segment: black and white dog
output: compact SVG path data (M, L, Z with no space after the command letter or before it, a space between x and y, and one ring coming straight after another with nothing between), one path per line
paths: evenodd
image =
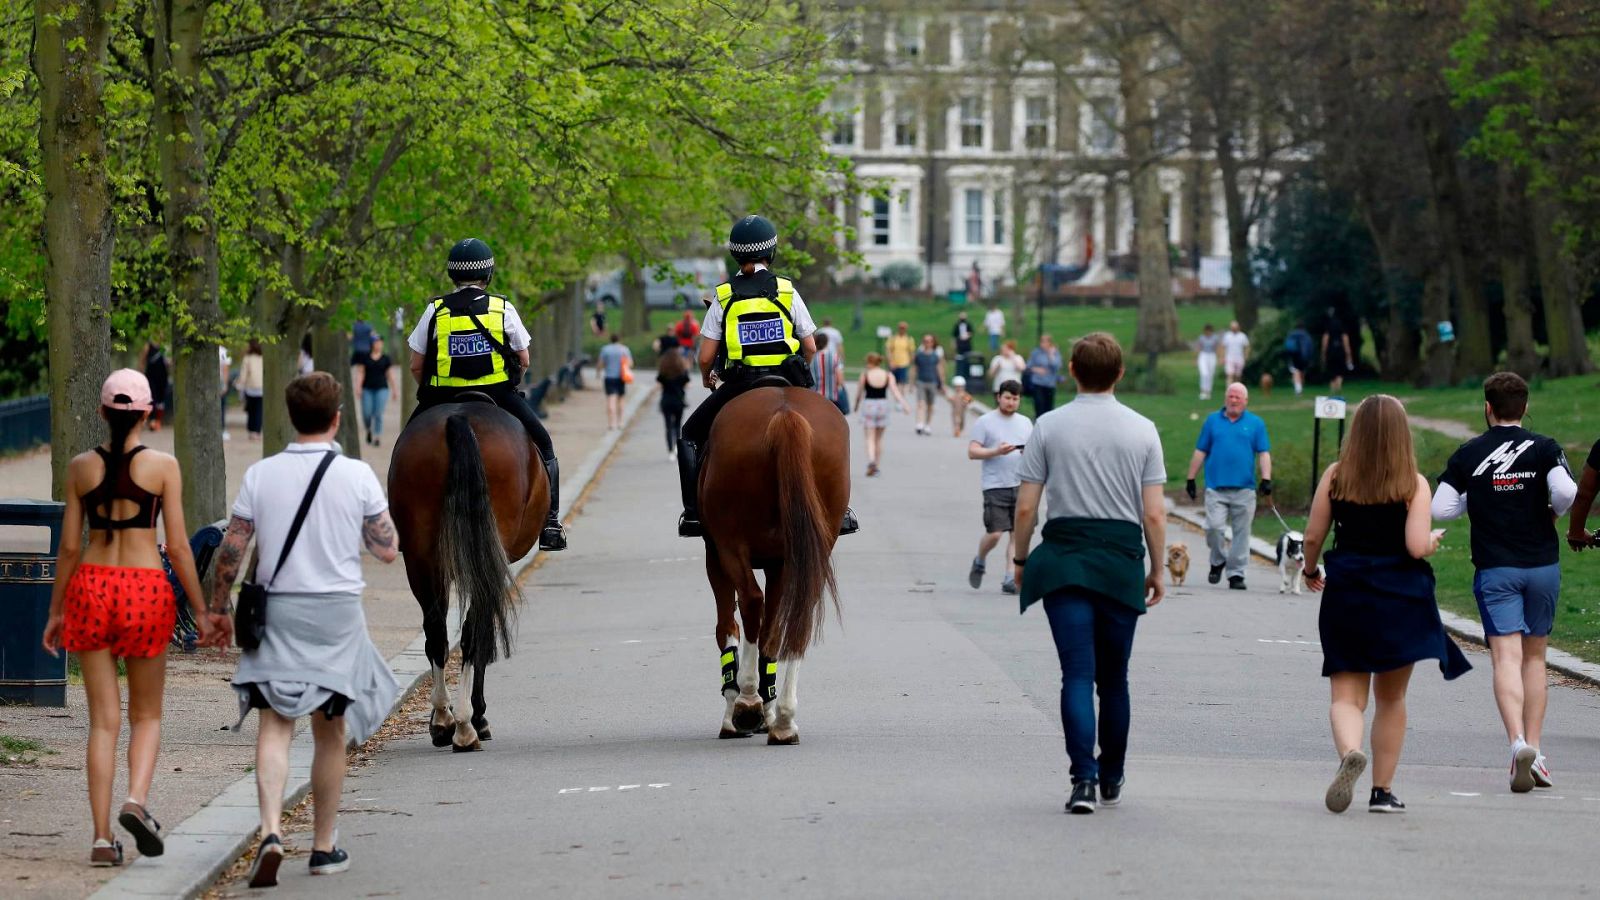
M1293 594L1301 595L1303 587L1304 554L1303 549L1304 538L1302 533L1297 531L1286 531L1279 538L1276 547L1276 556L1280 577L1279 594L1288 592L1292 586Z

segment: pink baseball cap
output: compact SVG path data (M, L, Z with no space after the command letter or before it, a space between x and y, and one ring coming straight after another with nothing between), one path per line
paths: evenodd
M104 382L101 392L101 406L113 409L137 411L150 411L153 407L151 390L146 376L137 370L125 368L113 372Z

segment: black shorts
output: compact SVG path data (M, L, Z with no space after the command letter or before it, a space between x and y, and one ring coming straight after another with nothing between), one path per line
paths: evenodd
M350 702L349 698L341 694L334 692L315 712L322 712L328 720L343 716ZM252 709L262 710L270 708L270 704L255 683L251 683L247 687L250 697L248 706Z
M1018 491L1016 487L983 490L983 522L986 533L992 534L1012 531Z
M622 378L614 378L606 377L604 380L604 394L608 396L624 396L626 385Z

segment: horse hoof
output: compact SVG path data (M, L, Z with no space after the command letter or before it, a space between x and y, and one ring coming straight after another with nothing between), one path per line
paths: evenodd
M768 733L767 745L793 745L799 743L799 736L797 730L790 730L786 731L778 730L773 730Z
M492 735L486 727L478 729L479 741L487 741L492 740Z
M458 753L482 751L481 743L475 739L471 744L465 746L452 743L452 752Z
M432 745L438 749L451 744L454 730L452 726L430 726L430 736Z
M764 726L764 711L760 701L751 701L747 704L741 700L736 700L731 716L731 721L735 729L745 734L755 733Z
M719 739L731 739L746 738L751 736L751 732L745 731L741 731L736 728L724 726L719 733Z

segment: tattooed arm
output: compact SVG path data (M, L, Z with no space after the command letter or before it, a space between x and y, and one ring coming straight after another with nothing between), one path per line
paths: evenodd
M386 510L378 514L364 518L363 541L367 549L379 560L386 563L394 562L399 552L397 535L389 512Z
M231 596L233 584L236 580L254 532L254 522L236 515L231 518L221 544L218 548L213 563L213 574L208 605L208 609L215 613L226 614L231 611Z

